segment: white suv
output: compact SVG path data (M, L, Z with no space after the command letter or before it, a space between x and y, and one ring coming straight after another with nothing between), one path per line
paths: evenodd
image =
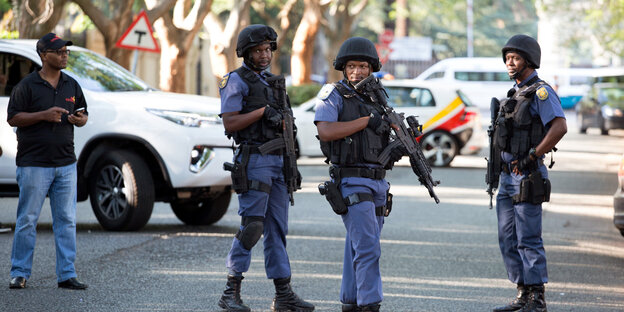
M68 65L64 72L76 79L82 87L88 105L89 121L85 127L75 129L75 150L78 161L78 201L90 199L93 210L100 224L107 230L138 230L149 221L155 201L169 202L176 216L186 224L207 225L216 222L226 213L231 197L231 181L229 173L222 169L223 162L231 160L233 143L226 138L219 116L220 101L216 98L161 92L154 89L112 61L87 49L71 46ZM0 143L3 153L0 159L0 197L15 197L19 192L15 178L17 143L14 129L5 121L10 93L15 84L33 70L40 68L41 62L35 48L36 40L0 40L0 78L0 103Z

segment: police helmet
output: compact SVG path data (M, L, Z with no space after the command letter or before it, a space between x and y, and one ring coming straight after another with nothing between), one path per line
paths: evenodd
M236 49L236 53L238 57L244 57L247 50L252 47L259 45L263 43L270 43L272 52L273 50L274 52L277 48L276 38L277 40L277 34L274 29L268 26L260 24L254 24L246 27L240 32L238 37Z
M353 37L346 40L341 46L334 62L334 67L336 70L343 71L347 62L351 60L362 61L367 61L372 67L374 73L381 69L381 64L374 44L368 39L361 37Z
M536 69L540 67L541 51L540 47L538 43L535 39L531 37L526 35L518 34L510 38L502 49L502 53L503 61L506 62L506 54L509 52L518 52L528 62L530 66Z

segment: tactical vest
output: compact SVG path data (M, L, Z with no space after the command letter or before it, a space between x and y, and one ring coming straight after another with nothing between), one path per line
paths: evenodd
M379 164L378 157L388 144L390 131L378 135L374 130L367 127L366 128L345 138L329 142L320 141L322 153L327 157L326 162L330 162L338 165L374 164ZM381 111L374 107L372 102L368 101L363 102L357 95L355 91L346 87L340 83L334 83L335 87L343 98L343 107L339 115L338 121L349 121L357 119L364 116L369 116L374 109L381 113Z
M539 115L532 116L530 110L530 105L534 98L537 89L548 84L536 77L536 81L528 83L517 90L510 98L506 98L501 101L500 108L496 122L495 135L495 143L498 149L511 154L517 158L526 155L530 149L537 146L543 139L546 132Z
M264 84L256 74L251 70L245 67L239 67L235 71L249 87L249 94L243 98L244 104L240 114L244 114L269 105L279 110L280 107L274 94L274 89ZM264 117L243 129L230 134L237 144L245 143L263 143L278 137L279 131L269 125ZM271 73L265 72L268 77L273 76Z

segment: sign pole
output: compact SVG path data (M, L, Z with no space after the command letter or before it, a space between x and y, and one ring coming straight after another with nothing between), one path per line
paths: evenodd
M132 73L136 75L136 71L138 60L138 51L136 48L133 53L133 58Z

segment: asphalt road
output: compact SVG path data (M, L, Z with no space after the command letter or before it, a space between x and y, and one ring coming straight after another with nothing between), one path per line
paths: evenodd
M167 204L157 204L149 224L139 232L106 232L100 228L87 202L78 203L78 256L76 264L79 278L91 286L85 292L57 289L54 270L55 256L50 214L47 202L41 217L32 275L25 290L8 290L12 234L0 234L0 272L4 272L6 286L0 286L0 311L220 311L216 303L225 284L224 260L240 220L236 213L239 204L234 199L227 215L214 226L190 227L178 222ZM405 160L388 175L395 201L394 209L383 228L381 266L385 297L381 311L490 311L493 306L507 302L515 293L515 288L507 279L498 247L495 212L488 209L489 200L484 186L485 151L478 155L457 157L450 168L434 169L433 176L443 182L435 189L442 203L436 205L416 179ZM615 131L609 136L602 136L596 131L583 136L576 134L573 118L568 118L570 131L554 155L556 164L551 173L553 192L550 203L544 204L543 230L550 277L546 295L550 311L624 311L624 239L612 224L612 196L617 185L616 173L624 145L624 131ZM320 158L300 160L300 169L304 177L303 189L297 193L290 214L288 248L293 273L292 284L298 294L316 305L318 311L340 311L338 296L341 278L344 228L340 219L316 191L316 185L327 178L327 169ZM262 247L261 242L254 248L251 268L243 282L243 299L255 311L268 311L274 294L273 284L264 274ZM16 199L2 198L0 202L0 221L14 224Z

